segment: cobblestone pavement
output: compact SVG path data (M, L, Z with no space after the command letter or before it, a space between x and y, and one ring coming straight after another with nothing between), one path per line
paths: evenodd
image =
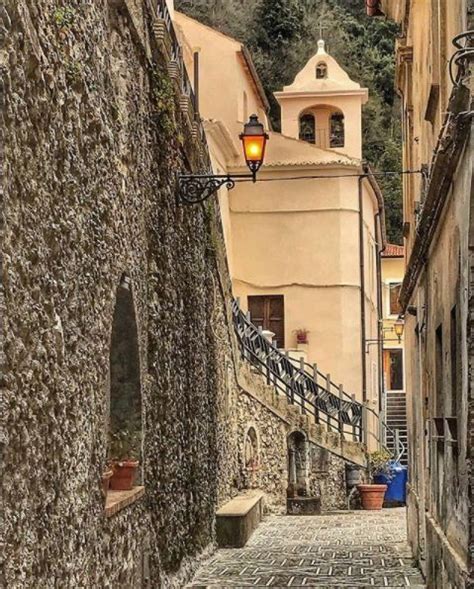
M268 516L260 525L245 548L239 549L221 549L200 569L189 587L195 588L218 587L348 587L355 589L370 587L406 587L425 588L423 579L413 560L407 543L405 510L401 508L372 512L362 511L328 514L321 516Z

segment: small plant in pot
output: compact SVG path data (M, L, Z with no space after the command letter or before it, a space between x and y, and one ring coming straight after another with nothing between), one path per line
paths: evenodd
M138 432L130 431L125 429L113 433L111 437L111 450L113 469L113 474L110 480L110 490L132 490L136 477L139 464L138 460L140 445L140 436Z
M296 331L295 329L297 344L308 344L308 338L309 330L305 329L297 329Z
M387 484L376 484L370 483L368 484L358 484L357 488L361 497L362 507L366 510L382 510L384 499L387 488ZM369 480L373 481L375 477L382 474L389 478L392 476L391 469L391 455L387 450L383 449L370 453L367 457L369 476Z

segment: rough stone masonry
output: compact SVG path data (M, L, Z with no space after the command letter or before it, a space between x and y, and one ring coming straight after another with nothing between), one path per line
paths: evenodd
M231 495L236 461L225 413L228 408L225 374L225 349L217 343L230 337L226 323L216 319L217 298L222 297L216 259L220 237L214 205L180 208L175 204L175 171L198 160L200 148L180 110L179 99L153 36L151 3L111 1L8 0L0 10L3 104L2 131L4 148L2 274L5 310L2 314L3 480L1 486L6 518L2 528L4 565L0 585L11 588L142 586L147 576L152 587L180 584L180 575L187 576L186 566L213 541L216 504ZM117 288L123 274L130 279L137 321L142 395L144 498L111 518L106 519L100 481L107 457L109 346Z
M7 0L0 8L1 126L3 166L0 218L2 235L0 298L1 322L0 350L2 483L3 514L0 586L16 588L182 587L215 540L216 508L246 487L258 486L266 492L268 506L276 511L284 510L288 477L288 434L308 426L288 410L285 399L271 400L272 392L263 390L260 377L250 374L244 379L234 340L230 309L231 291L218 212L215 203L183 208L176 204L176 173L181 169L199 169L207 150L184 106L175 74L179 73L159 35L154 2L141 0ZM125 280L130 289L137 332L141 410L141 479L145 494L133 504L107 518L100 484L108 456L112 329L118 290ZM321 495L324 509L341 508L345 500L344 461L311 443L309 491ZM254 434L255 468L246 468L246 441L252 427ZM312 439L325 436L313 430Z

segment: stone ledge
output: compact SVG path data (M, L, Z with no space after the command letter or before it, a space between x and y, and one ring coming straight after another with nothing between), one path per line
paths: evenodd
M127 491L113 491L109 490L107 494L105 506L105 511L106 517L110 517L134 503L144 496L144 486L139 486Z

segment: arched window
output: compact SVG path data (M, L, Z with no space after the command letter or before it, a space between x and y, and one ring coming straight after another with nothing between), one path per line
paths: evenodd
M319 62L316 67L316 78L319 79L323 79L327 78L328 73L327 68L327 66L325 62Z
M110 353L110 411L109 434L109 460L124 462L135 462L141 460L142 428L142 414L140 368L138 334L135 311L130 282L124 275L117 290L113 320Z
M315 119L314 115L310 114L304 114L300 117L299 124L299 136L300 140L306 141L310 143L315 143Z
M344 119L344 115L341 113L332 113L330 121L330 147L333 148L344 147L345 141Z

